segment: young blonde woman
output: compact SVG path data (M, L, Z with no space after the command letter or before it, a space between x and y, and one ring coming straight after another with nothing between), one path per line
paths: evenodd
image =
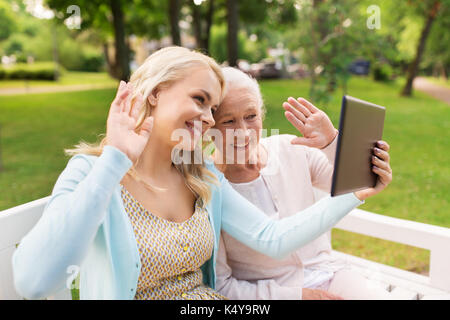
M283 105L286 118L302 133L303 137L284 134L261 138L260 132L263 128L264 111L262 98L257 82L238 69L226 67L223 71L228 89L220 107L214 116L216 124L214 128L220 131L225 138L222 145L218 144L215 156L218 166L234 189L276 221L290 216L316 202L314 188L329 192L331 187L331 180L337 141L337 131L326 114L304 99L289 98ZM276 260L252 249L223 231L220 243L217 264L217 279L216 284L218 291L232 299L391 299L390 293L374 284L340 260L334 259L331 255L331 245L327 234L323 234L281 260ZM389 164L389 145L381 140L374 150L373 171L380 176L374 193L382 191L392 180L392 171ZM244 153L244 162L236 163L234 154L219 151L232 144ZM241 148L234 140L243 140ZM236 136L224 133L227 131L236 132Z
M211 58L184 48L172 47L156 51L133 74L129 84L121 83L116 97L112 103L107 120L106 137L101 144L92 146L82 144L72 151L73 156L56 182L51 198L39 222L21 242L13 257L14 280L17 291L26 298L42 298L63 289L67 284L68 271L80 267L80 299L221 299L225 297L215 291L215 267L221 229L250 247L275 258L280 258L323 233L370 195L370 191L328 198L289 218L274 222L234 190L211 161L186 161L186 154L190 160L194 160L202 135L215 124L213 114L220 104L224 90L224 80L220 68ZM187 133L189 139L173 139L173 133L180 130Z

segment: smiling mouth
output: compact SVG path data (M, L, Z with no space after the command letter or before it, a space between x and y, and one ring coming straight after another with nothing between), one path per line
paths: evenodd
M185 124L188 129L193 136L197 135L201 136L202 134L202 130L200 125L200 128L197 124L197 127L193 121L186 121Z
M233 144L233 147L236 148L247 148L249 146L249 142L248 142L244 144Z

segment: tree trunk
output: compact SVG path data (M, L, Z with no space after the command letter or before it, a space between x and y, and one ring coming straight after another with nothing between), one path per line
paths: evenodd
M169 11L170 29L172 41L172 44L177 46L181 46L181 40L179 24L179 20L181 5L180 0L169 0Z
M102 45L104 57L105 57L106 65L108 74L115 78L119 77L117 76L116 63L112 60L111 59L109 52L109 46L107 42L104 42Z
M237 0L227 0L226 4L227 6L227 21L228 27L227 38L228 62L230 66L237 66L238 52L238 5Z
M213 20L214 6L214 0L210 0L208 8L205 16L202 11L201 6L197 5L192 1L191 4L191 9L193 18L193 22L194 36L195 34L197 48L201 49L205 54L209 54L209 46L210 32Z
M435 1L427 13L427 18L421 33L420 39L418 45L416 52L415 58L408 68L408 72L406 84L401 93L402 96L412 96L412 87L415 76L416 77L425 46L432 24L439 10L440 6L440 1Z
M112 12L113 20L114 33L115 43L115 63L117 66L118 71L117 78L121 80L128 81L130 75L129 60L129 54L125 39L125 31L124 16L122 8L121 0L111 0L110 3Z
M203 39L202 34L202 20L201 9L199 5L196 5L192 0L191 5L191 7L193 19L193 26L196 43L197 48L203 49L204 47Z
M214 0L210 0L207 14L206 19L206 27L205 36L203 40L204 47L206 51L206 53L209 53L209 49L210 31L213 23L214 5Z

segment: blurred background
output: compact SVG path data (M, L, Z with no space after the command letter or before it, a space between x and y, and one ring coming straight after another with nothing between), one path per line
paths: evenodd
M284 117L282 103L288 96L305 97L328 114L338 128L342 95L347 94L385 106L387 110L383 139L390 143L394 181L384 192L368 200L361 208L375 213L442 226L450 227L449 191L450 181L450 0L142 0L78 1L60 0L0 0L0 211L48 195L68 160L63 151L82 140L94 143L105 132L106 116L120 79L127 80L132 72L154 51L169 45L180 45L207 53L221 63L237 67L259 79L267 111L264 127L280 129L280 133L298 134ZM332 238L334 249L386 264L423 274L429 273L429 251L337 230L333 230Z

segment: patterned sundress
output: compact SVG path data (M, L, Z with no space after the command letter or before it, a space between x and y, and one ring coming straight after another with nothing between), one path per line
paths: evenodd
M227 299L225 297L203 284L201 266L211 257L214 244L214 237L207 211L200 206L200 199L196 201L194 214L187 220L181 223L173 222L154 215L147 210L122 186L121 194L125 209L132 224L137 242L141 263L141 269L135 297L136 300L163 300L167 299L218 300Z

